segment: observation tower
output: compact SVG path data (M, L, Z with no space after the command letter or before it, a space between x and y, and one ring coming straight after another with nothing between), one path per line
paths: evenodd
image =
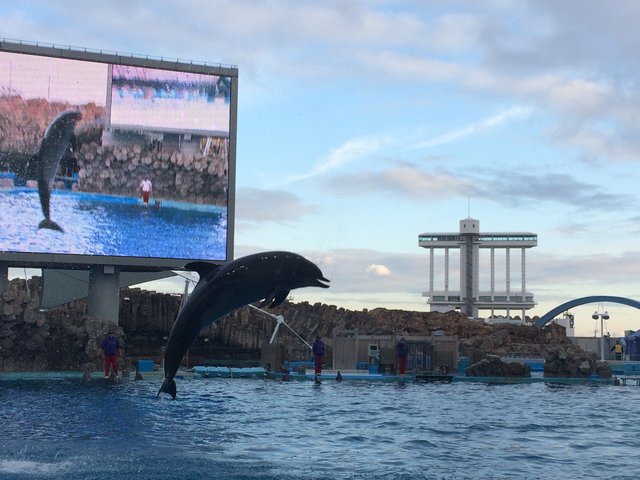
M446 311L459 309L470 317L477 318L480 310L490 310L490 315L494 316L496 310L505 311L508 318L511 310L520 310L524 321L526 310L533 308L535 304L533 293L526 291L526 249L537 246L537 234L526 232L510 232L480 233L479 220L471 218L460 220L460 229L458 233L423 233L418 236L419 246L429 250L428 278L429 278L428 290L424 292L432 311ZM496 286L496 265L502 263L504 268L504 276L498 275L499 287ZM453 281L459 280L459 289L453 289L449 286L453 275ZM515 251L519 268L513 269L512 257ZM513 278L520 284L514 289ZM438 286L433 284L438 273ZM489 251L481 255L481 249ZM454 272L457 265L459 272ZM439 253L436 260L436 249Z

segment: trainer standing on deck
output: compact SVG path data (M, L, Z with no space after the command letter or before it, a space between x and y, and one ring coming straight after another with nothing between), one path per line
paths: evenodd
M322 370L323 359L325 352L325 346L320 336L321 335L317 335L314 342L312 347L314 358L314 367L315 375L320 375Z
M615 358L616 360L620 360L622 359L622 355L624 352L624 348L620 341L618 339L611 349L615 354Z
M399 341L396 346L396 354L398 361L398 373L403 376L406 372L407 361L409 352L409 348L405 341L405 337L401 337Z
M144 205L147 206L152 192L152 183L148 176L149 175L144 175L143 179L140 183L139 188L141 190L143 202Z
M121 346L119 340L115 335L114 330L110 329L107 335L102 341L99 354L101 359L104 354L105 362L105 380L109 380L111 367L112 368L115 376L115 381L118 382L118 357L121 352ZM122 354L123 360L126 361L123 350Z

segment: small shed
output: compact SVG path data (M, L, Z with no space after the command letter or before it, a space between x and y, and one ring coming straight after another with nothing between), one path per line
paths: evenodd
M336 332L333 339L333 369L342 371L367 369L371 372L382 373L396 373L397 363L395 348L401 336L404 336L410 350L407 366L408 371L424 371L439 370L444 366L449 371L456 371L458 359L458 341L457 337L441 335L422 336L402 334L388 335L360 335L357 330Z

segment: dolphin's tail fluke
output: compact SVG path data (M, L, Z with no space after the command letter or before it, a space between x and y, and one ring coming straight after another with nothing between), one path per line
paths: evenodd
M174 400L175 400L177 391L177 389L175 381L173 378L166 378L158 393L158 398L162 392L167 393L171 395Z
M39 224L38 228L40 229L45 228L62 232L64 232L64 230L55 222L47 218L44 218Z

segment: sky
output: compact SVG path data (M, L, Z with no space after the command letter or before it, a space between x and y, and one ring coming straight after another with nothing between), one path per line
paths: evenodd
M0 37L69 46L238 66L239 76L236 192L235 257L266 250L292 250L316 262L331 281L331 289L303 289L292 292L293 301L321 302L353 309L384 307L427 312L428 251L418 247L418 235L424 232L458 232L459 220L470 216L479 220L481 232L532 232L538 234L538 246L526 252L526 285L538 304L527 314L540 316L565 301L589 295L611 295L640 299L640 262L638 196L640 149L640 29L640 2L621 0L612 5L598 0L531 1L491 0L372 1L238 0L114 0L100 3L71 0L0 2ZM613 335L640 328L640 311L610 302L575 308L577 334L593 337L600 324L590 318L594 310L610 313L605 329ZM153 285L156 289L183 291L182 279Z

